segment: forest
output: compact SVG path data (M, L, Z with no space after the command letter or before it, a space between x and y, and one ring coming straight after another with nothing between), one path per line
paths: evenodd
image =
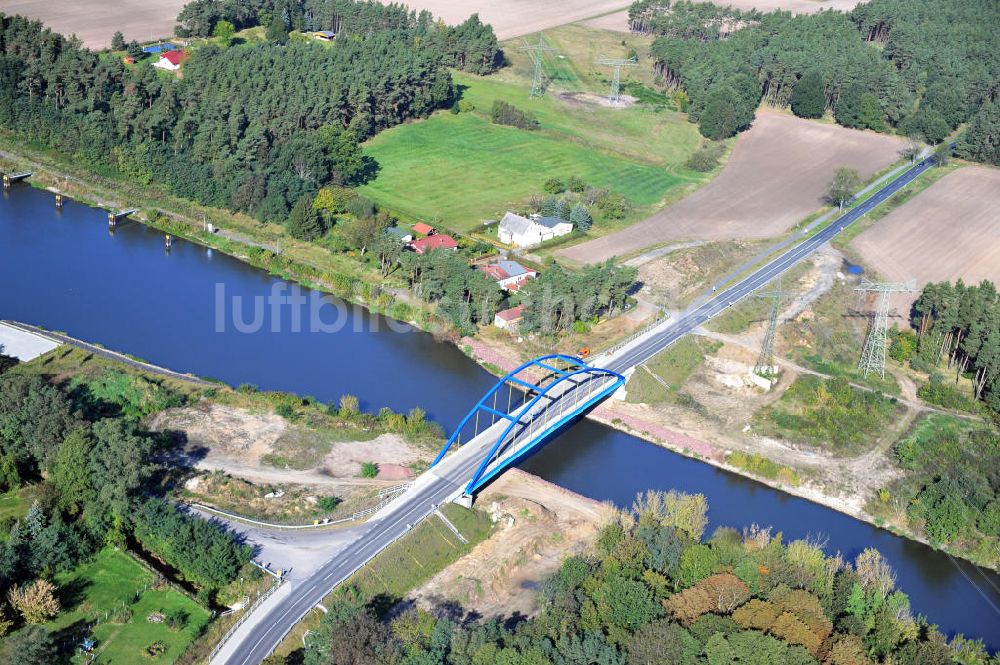
M982 400L994 414L1000 414L1000 300L995 285L988 281L968 286L960 280L955 283L944 282L927 284L913 306L913 327L916 334L916 357L904 357L919 367L933 371L944 362L954 375L950 383L957 385L964 375L969 379L971 387L965 396L971 400ZM937 393L942 394L946 389L944 381L938 380Z
M316 5L316 17L322 8L335 12L343 38L330 45L288 39L291 21L266 41L220 47L211 42L193 50L180 79L159 74L144 60L130 66L108 53L94 53L26 18L0 15L0 121L24 139L74 156L101 172L113 170L139 184L164 182L173 193L209 205L244 212L263 220L284 222L294 203L304 195L313 195L326 183L353 185L374 177L378 166L362 155L358 144L383 129L453 104L455 93L448 67L458 66L486 72L502 59L491 29L474 18L454 29L402 11L400 7L366 3L340 2Z
M722 527L705 539L707 503L703 496L650 492L637 498L634 506L602 529L591 552L570 558L539 588L541 610L536 616L486 620L466 617L460 605L445 602L430 612L413 607L381 617L374 608L386 606L385 599L366 599L348 590L337 595L304 652L306 665L355 664L486 665L727 665L731 664L858 665L879 662L902 664L993 663L980 642L957 636L950 640L912 611L906 594L896 588L894 572L879 552L869 547L850 561L839 555L825 555L819 543L805 539L785 543L780 535L756 526L740 531ZM301 661L272 657L272 664Z
M993 164L1000 163L998 149L1000 126L996 104L1000 74L1000 7L990 0L872 0L847 13L830 11L794 16L787 12L742 12L707 4L665 0L636 0L628 11L632 29L657 36L650 53L664 84L684 91L690 98L690 114L708 138L722 138L747 129L759 102L791 109L803 117L818 117L829 110L837 122L848 127L897 132L938 144L963 122L971 125L957 143L957 153L964 157Z
M233 580L251 557L251 548L209 522L190 516L156 497L171 471L161 455L172 440L143 429L141 420L154 410L184 403L184 396L147 379L108 369L92 381L68 381L58 385L7 361L0 376L0 492L28 492L34 499L24 519L6 518L0 522L0 638L21 623L40 624L58 612L56 577L88 560L106 546L129 547L146 553L152 561L163 561L178 581L198 588L201 602L210 607L215 591ZM18 595L33 589L35 602L28 602Z
M276 32L332 30L342 36L366 39L377 33L390 32L399 40L418 46L421 50L434 53L444 65L478 74L489 74L503 64L503 55L491 26L482 24L476 13L459 26L448 26L434 19L429 11L414 12L401 3L381 4L372 0L194 0L183 7L178 17L178 36L211 36L220 21L227 21L239 30L260 25Z

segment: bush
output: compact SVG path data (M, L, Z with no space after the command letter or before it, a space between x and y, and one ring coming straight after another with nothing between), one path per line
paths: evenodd
M471 101L465 100L459 100L457 104L458 111L462 113L467 113L471 112L475 109L475 105Z
M701 147L692 154L685 163L686 167L692 170L703 173L713 171L718 165L718 161L724 151L725 147L723 143L713 141Z
M972 399L951 382L946 382L944 376L935 371L930 377L929 382L920 387L917 392L918 397L928 402L945 408L968 411L973 410L975 405Z
M536 118L531 114L525 111L518 109L512 105L501 100L495 100L491 112L491 121L495 124L510 126L526 130L533 130L538 129L540 125Z
M378 464L374 462L363 462L361 469L361 476L364 478L369 478L369 479L377 477L379 470Z
M321 510L328 511L334 511L341 502L341 498L334 496L324 496L319 498L317 505Z
M548 179L542 188L548 193L554 195L559 194L567 190L567 184L560 178L553 177Z
M606 219L618 220L622 219L627 215L631 208L630 202L620 194L610 192L606 193L597 201L596 205Z
M567 185L567 189L575 193L581 193L585 191L587 187L586 183L578 176L573 176L569 178Z

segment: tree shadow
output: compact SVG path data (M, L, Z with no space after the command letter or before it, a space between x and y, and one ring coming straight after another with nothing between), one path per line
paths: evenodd
M351 179L349 184L353 186L365 185L376 179L382 168L378 161L369 155L363 155L361 158L361 167Z
M88 580L76 578L59 587L58 596L61 607L65 610L72 610L77 608L84 600L84 591L93 584Z

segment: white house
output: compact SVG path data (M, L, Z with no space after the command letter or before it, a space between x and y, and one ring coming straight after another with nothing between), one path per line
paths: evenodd
M516 330L522 320L524 309L524 305L519 305L496 313L493 324L500 329L509 330Z
M517 247L530 247L551 239L570 233L573 229L572 224L559 218L549 217L527 218L508 211L501 220L498 231L498 235L500 242Z

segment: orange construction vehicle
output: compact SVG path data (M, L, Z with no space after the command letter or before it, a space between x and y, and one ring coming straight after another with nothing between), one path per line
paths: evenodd
M578 350L578 357L582 358L580 359L585 359L590 355L590 351L589 347L584 347Z

